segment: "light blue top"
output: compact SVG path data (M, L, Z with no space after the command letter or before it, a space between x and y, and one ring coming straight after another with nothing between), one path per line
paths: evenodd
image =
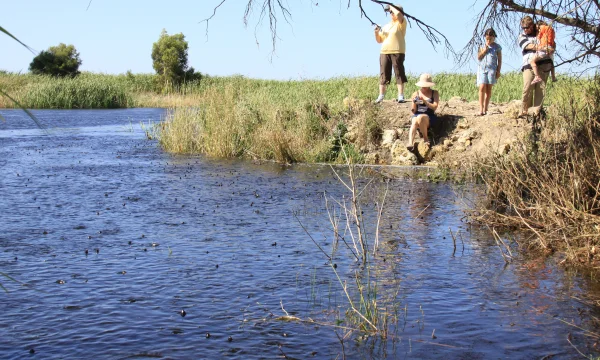
M479 62L479 69L485 71L493 70L494 71L498 68L498 53L500 53L502 49L500 45L496 43L492 43L489 47L488 51L484 56Z

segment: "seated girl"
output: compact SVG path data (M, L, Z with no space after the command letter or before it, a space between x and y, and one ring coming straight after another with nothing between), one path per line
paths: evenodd
M420 131L426 144L431 145L428 136L428 129L433 126L438 122L438 118L435 113L439 103L439 92L430 88L436 84L432 82L432 75L424 73L416 84L420 89L418 90L411 96L412 100L412 107L411 109L413 114L409 134L407 148L410 152L414 150L414 139L417 129Z

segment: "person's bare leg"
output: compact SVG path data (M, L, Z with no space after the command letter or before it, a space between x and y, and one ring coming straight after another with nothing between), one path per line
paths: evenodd
M484 112L484 104L485 98L484 100L486 84L481 84L479 87L479 102L480 110L479 115L482 115Z
M487 114L488 109L491 97L492 87L494 85L490 84L486 84L485 87L485 104L483 113L486 114Z
M419 124L419 128L423 136L423 140L426 144L427 143L429 142L427 128L428 130L429 124L429 117L426 115L422 115L418 117L420 118Z
M535 75L533 81L532 79L532 84L536 84L542 81L546 81L542 79L539 72L538 66L535 62L540 60L540 58L539 56L535 56L530 62L531 67L534 74Z
M409 134L407 148L412 149L412 147L414 143L414 139L418 125L418 123L420 116L416 116L418 117L413 117L411 121L411 126L409 130Z
M384 95L386 94L386 90L387 86L385 85L379 85L379 91L380 95Z
M400 97L400 95L404 95L404 83L401 82L397 84L398 92L398 97Z

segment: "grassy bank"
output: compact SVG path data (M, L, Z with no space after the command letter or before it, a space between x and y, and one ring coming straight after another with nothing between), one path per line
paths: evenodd
M373 100L377 95L377 77L334 78L325 80L282 81L249 79L241 76L219 77L206 77L199 81L184 84L176 88L165 91L159 84L154 74L124 74L116 75L84 73L75 78L56 78L26 74L19 74L0 72L0 87L27 108L48 108L57 109L90 108L161 107L167 108L197 105L206 92L229 87L237 87L239 96L251 96L256 92L270 95L270 102L283 103L308 101L310 96L320 95L320 102L330 104L339 103L347 96L359 99ZM471 101L477 99L474 74L449 74L441 73L433 76L443 101L456 95ZM506 73L494 88L492 102L506 102L521 97L521 73ZM417 76L411 75L406 90L407 96L416 90ZM14 103L4 97L0 97L0 107L7 108L15 107ZM395 86L391 86L386 98L391 99L396 97ZM560 81L557 86L562 86Z

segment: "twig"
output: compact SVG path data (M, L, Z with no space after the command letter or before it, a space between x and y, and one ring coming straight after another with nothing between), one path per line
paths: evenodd
M389 183L386 184L386 189L381 205L378 210L377 225L376 224L375 238L373 251L374 257L377 253L377 250L379 242L379 235L380 223L384 207L387 194L389 187Z
M292 216L294 216L300 225L304 230L313 242L325 255L329 260L333 260L331 258L321 247L314 239L307 230L295 214Z
M422 211L413 218L413 221L415 221L424 211L428 209L431 204L428 204Z
M455 252L456 248L456 239L450 227L449 226L449 230L451 234L453 240L454 250Z

